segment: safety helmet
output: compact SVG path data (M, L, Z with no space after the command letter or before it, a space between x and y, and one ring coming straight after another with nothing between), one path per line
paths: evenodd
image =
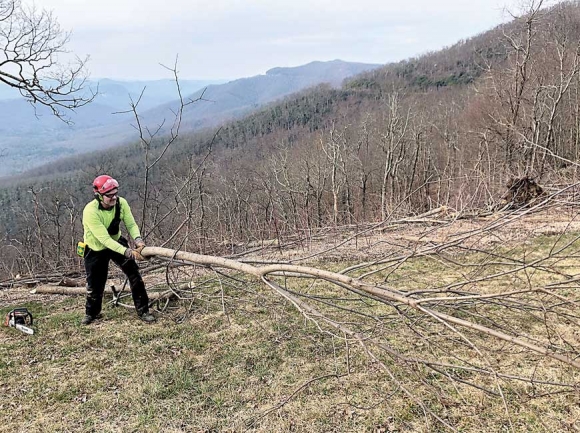
M96 177L93 182L93 186L94 192L100 194L104 194L114 189L117 189L119 186L118 182L110 176L106 175L101 175Z

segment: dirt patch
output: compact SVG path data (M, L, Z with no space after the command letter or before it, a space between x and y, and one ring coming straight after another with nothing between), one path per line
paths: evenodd
M457 219L455 215L438 214L438 219L430 218L422 222L399 222L387 223L377 227L342 227L335 229L328 229L316 235L299 240L289 240L276 247L268 246L258 251L243 255L243 259L261 261L299 261L304 263L330 261L363 261L374 260L391 255L402 254L419 249L441 246L464 239L467 244L476 244L481 247L497 244L512 246L537 236L558 234L580 231L580 217L577 210L568 206L552 206L538 211L522 210L510 213L504 212L479 217L475 216Z
M20 305L32 302L47 303L54 299L54 295L40 294L30 294L31 289L27 287L17 286L9 289L0 290L0 304L4 307L17 307Z

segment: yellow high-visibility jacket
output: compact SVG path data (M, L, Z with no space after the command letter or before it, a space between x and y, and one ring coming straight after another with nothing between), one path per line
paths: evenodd
M92 251L101 251L107 248L124 255L126 247L117 242L121 235L120 226L118 233L111 235L108 232L108 228L113 220L115 215L115 207L108 209L104 209L96 199L88 203L83 210L83 215L84 241ZM120 219L124 224L131 238L135 239L140 238L140 232L133 216L128 202L123 197L118 197L118 201L120 205Z

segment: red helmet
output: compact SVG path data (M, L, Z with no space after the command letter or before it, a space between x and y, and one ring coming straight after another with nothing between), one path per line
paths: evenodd
M106 175L101 175L96 177L93 182L93 188L95 193L104 194L114 189L117 189L119 186L118 182L110 176Z

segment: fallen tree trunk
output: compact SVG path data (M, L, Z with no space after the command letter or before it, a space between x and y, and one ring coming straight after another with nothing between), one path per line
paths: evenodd
M158 247L145 247L141 252L145 257L158 256L185 261L195 264L228 269L242 272L266 281L268 276L285 275L289 274L296 277L312 277L319 278L359 294L363 293L377 300L391 305L402 304L410 307L432 318L448 327L456 325L506 341L550 358L563 362L580 370L580 362L569 356L557 353L549 349L514 336L479 324L425 307L421 304L421 300L409 297L404 293L380 285L362 281L346 275L311 267L287 264L276 264L258 267L225 258L198 254ZM461 302L463 296L457 296L457 302Z

